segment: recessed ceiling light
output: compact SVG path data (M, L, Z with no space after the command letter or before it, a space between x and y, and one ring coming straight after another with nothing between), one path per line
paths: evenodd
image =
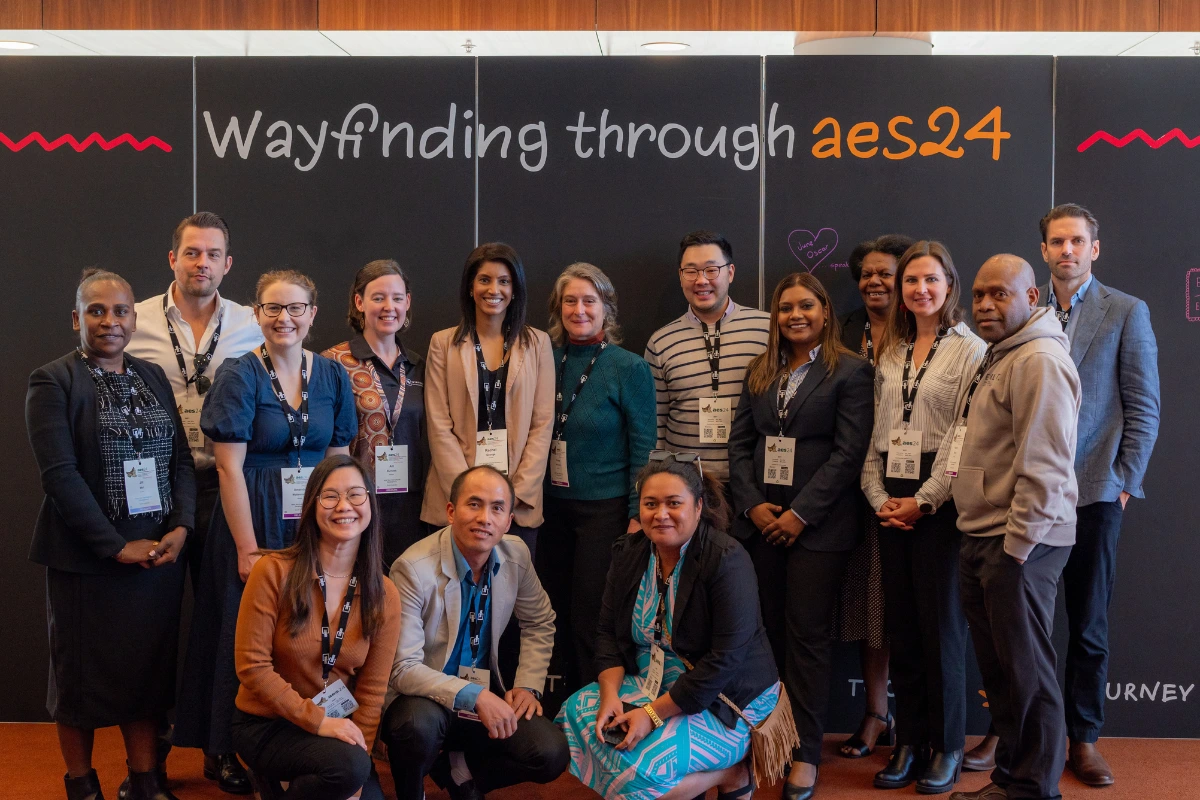
M20 41L4 40L0 42L0 49L21 50L26 50L38 48L38 44Z
M687 49L690 45L682 42L662 41L644 43L640 46L646 49L656 51L681 51Z

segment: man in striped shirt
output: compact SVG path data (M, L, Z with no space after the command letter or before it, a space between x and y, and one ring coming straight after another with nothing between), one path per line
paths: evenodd
M709 231L696 231L685 236L680 244L679 273L681 288L689 306L685 314L651 335L644 354L655 380L657 401L657 448L699 453L707 470L725 485L728 479L727 439L749 361L767 348L769 314L738 305L727 296L735 275L732 246L721 234Z

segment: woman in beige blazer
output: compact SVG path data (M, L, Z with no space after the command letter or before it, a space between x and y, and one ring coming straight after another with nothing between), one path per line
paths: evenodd
M427 358L425 397L431 456L431 464L422 507L422 520L437 526L448 525L446 508L451 484L459 473L479 463L489 463L509 476L516 490L515 522L509 532L519 536L535 552L537 531L543 520L542 487L549 454L554 410L555 372L549 335L526 325L527 295L523 265L514 249L503 243L488 243L476 248L467 259L459 293L463 319L457 327L440 331L432 337Z

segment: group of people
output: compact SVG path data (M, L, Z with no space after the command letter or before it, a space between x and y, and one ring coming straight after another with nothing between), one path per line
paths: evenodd
M371 756L387 754L398 799L421 800L427 775L459 800L525 781L548 783L567 770L605 798L693 798L716 786L721 800L746 800L760 783L785 775L783 798L808 800L817 790L834 640L860 641L867 702L862 726L839 750L844 757L867 757L881 741L894 745L875 786L948 793L964 768L993 769L991 785L962 799L1055 798L1064 762L1093 786L1114 781L1095 744L1103 721L1107 626L1122 508L1140 489L1159 423L1156 349L1146 304L1095 280L1099 225L1084 207L1056 206L1041 222L1042 252L1053 278L1039 288L1029 263L1006 253L989 258L966 290L945 245L891 234L859 245L849 261L865 306L839 319L824 285L808 272L785 277L764 313L728 297L737 270L728 240L704 230L683 237L677 271L688 311L653 334L642 358L622 348L615 287L597 266L572 263L553 284L547 332L531 327L523 262L508 244L483 244L468 256L459 288L460 322L433 335L425 359L404 337L414 310L409 278L394 260L371 261L353 278L346 319L355 336L318 354L304 347L318 309L313 281L289 269L261 275L252 307L222 297L217 288L232 266L226 222L205 211L180 222L168 258L175 278L165 293L139 302L116 273L89 269L76 290L73 320L80 346L30 375L26 420L45 491L30 557L46 567L51 661L48 709L57 726L71 800L103 798L90 758L95 728L120 725L130 768L119 798L170 800L165 767L171 746L203 748L205 775L228 793L293 798L383 798ZM983 746L964 754L967 624L995 723ZM1065 705L1050 637L1058 578L1064 576L1070 632ZM560 653L571 694L552 722L541 706L552 652ZM177 703L175 693L181 598L188 573L196 596ZM962 293L969 290L976 335L965 321Z

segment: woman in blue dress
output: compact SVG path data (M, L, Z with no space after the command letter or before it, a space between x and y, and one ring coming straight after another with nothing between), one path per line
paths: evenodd
M726 534L730 515L719 486L704 477L696 455L654 451L638 479L641 531L621 537L614 547L597 633L595 663L600 677L567 700L557 718L571 749L571 773L605 798L692 798L717 785L719 800L747 800L755 785L749 773L750 722L757 725L773 712L782 691L759 611L754 569L743 547ZM795 737L793 725L787 721L787 738Z
M225 784L242 770L235 757L230 726L238 684L234 668L234 637L243 585L261 549L284 549L292 543L308 474L326 455L345 454L358 429L354 400L347 373L338 364L303 348L316 313L316 289L309 278L292 270L265 273L257 282L255 312L265 339L263 347L220 365L202 411L201 429L213 441L220 487L196 597L174 744L205 749L205 776Z

